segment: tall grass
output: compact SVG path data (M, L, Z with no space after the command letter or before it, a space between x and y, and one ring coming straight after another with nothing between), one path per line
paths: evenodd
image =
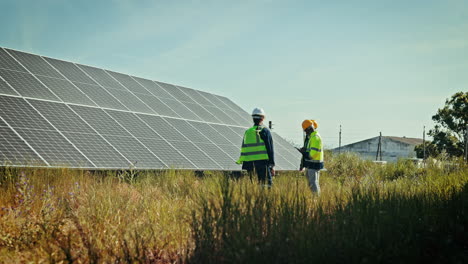
M188 219L191 200L187 191L196 181L190 172L140 173L137 180L129 184L120 174L109 172L91 174L83 171L26 169L9 169L2 183L0 230L0 262L30 261L35 262L87 262L91 263L114 262L141 262L160 261L169 262L184 258L191 232Z
M231 178L220 172L212 172L198 178L192 171L143 171L117 172L105 171L91 172L82 170L3 168L0 174L0 262L97 263L299 263L323 262L330 263L450 262L466 262L468 254L468 174L467 166L459 161L451 161L441 164L430 164L422 169L404 161L383 166L362 160L350 154L344 154L337 156L328 155L327 170L321 174L322 193L317 197L310 192L305 177L298 172L281 173L275 180L271 190L247 178Z

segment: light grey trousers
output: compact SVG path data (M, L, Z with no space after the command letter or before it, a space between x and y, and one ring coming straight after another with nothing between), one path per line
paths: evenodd
M315 193L320 194L319 175L319 170L310 169L306 169L308 170L306 171L309 183L309 186L312 192Z

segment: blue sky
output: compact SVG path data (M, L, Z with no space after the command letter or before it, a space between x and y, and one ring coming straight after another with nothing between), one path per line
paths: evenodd
M424 1L277 1L273 0L253 1L141 1L119 0L114 1L0 0L0 46L94 66L156 80L167 82L226 96L249 112L255 107L263 107L275 125L274 130L287 139L298 143L302 141L301 125L302 119L316 119L326 147L338 146L338 126L342 125L342 143L346 144L383 134L390 136L422 137L423 125L429 130L434 124L430 118L455 91L468 91L468 0Z

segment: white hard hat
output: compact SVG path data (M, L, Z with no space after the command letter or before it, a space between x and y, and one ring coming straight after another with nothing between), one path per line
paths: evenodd
M265 114L265 111L261 108L256 108L252 111L252 115L254 118L257 117L263 116L264 118Z

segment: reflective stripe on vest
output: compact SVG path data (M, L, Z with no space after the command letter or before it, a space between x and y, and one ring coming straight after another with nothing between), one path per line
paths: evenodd
M238 163L241 163L245 161L268 160L269 158L265 144L265 143L261 138L259 133L263 128L263 126L254 126L245 131L243 142L241 149L241 154Z
M314 150L318 152L319 152L323 151L321 149L310 147L312 148L307 148L306 151L309 152L312 150Z

